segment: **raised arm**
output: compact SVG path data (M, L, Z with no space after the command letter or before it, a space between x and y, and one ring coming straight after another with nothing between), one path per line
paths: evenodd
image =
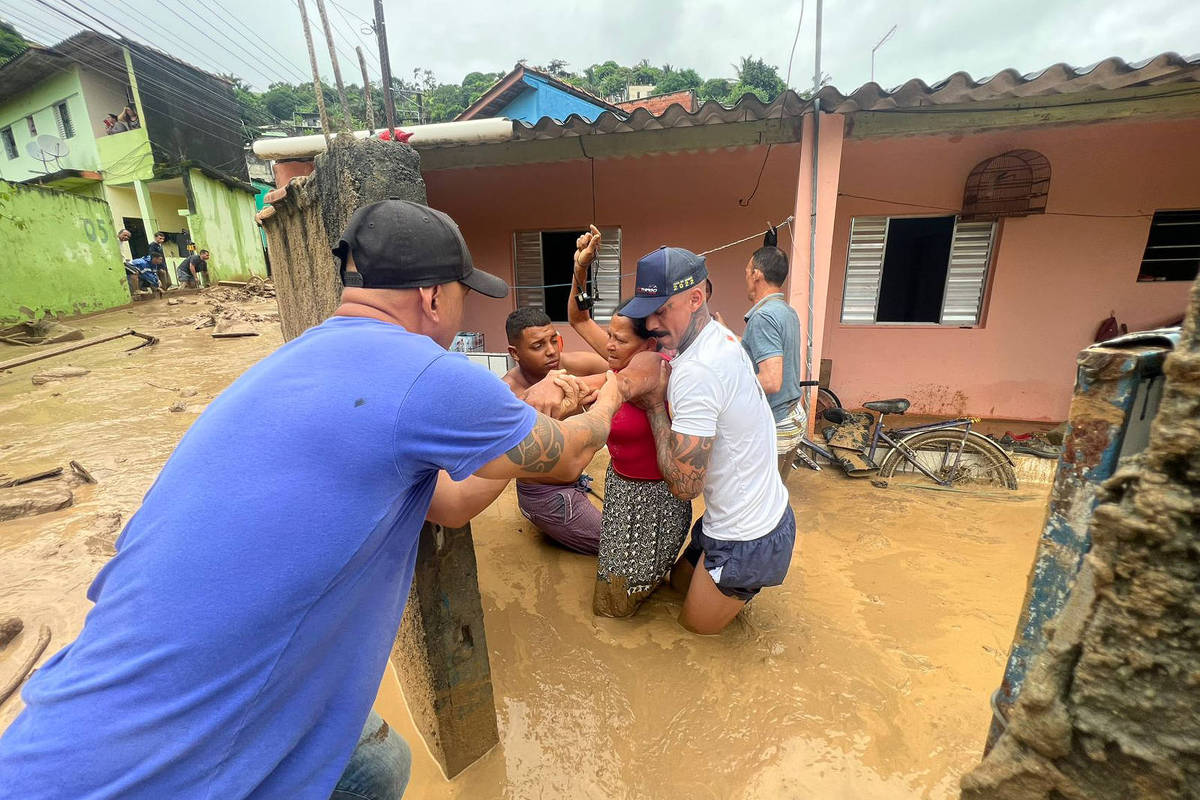
M601 234L595 226L591 224L590 231L581 235L577 241L577 248L574 258L574 266L571 289L568 298L568 320L572 327L596 353L603 357L606 353L607 335L603 328L592 318L588 310L580 309L575 298L586 285L587 269L594 259L601 242Z

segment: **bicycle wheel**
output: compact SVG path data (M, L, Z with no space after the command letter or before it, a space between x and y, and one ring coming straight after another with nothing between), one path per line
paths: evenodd
M825 387L819 387L817 396L815 417L819 420L823 412L832 408L842 408L841 400L829 389Z
M978 433L966 431L966 439L962 430L946 429L913 434L900 442L913 452L921 465L931 473L956 486L964 485L1017 490L1017 481L1015 471L1006 454L996 445ZM914 466L897 448L893 448L880 466L879 477L905 483L930 483L929 478ZM960 445L963 451L958 457Z

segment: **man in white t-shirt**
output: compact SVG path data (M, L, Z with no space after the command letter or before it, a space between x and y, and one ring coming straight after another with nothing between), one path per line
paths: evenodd
M663 348L679 351L669 367L664 361L659 389L637 402L647 409L656 444L660 469L674 496L689 500L703 493L707 510L693 528L691 542L672 570L671 584L686 595L679 622L696 633L709 634L720 632L761 588L781 584L788 570L795 541L795 522L785 487L776 468L775 426L772 412L746 352L732 333L709 315L704 288L707 270L704 258L681 248L663 247L638 260L635 297L622 310L626 316L643 319ZM703 557L703 569L695 568Z

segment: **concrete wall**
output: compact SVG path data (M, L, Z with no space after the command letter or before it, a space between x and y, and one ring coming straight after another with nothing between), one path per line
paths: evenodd
M1140 283L1136 280L1152 214L1157 209L1200 208L1200 120L1148 123L1128 122L1001 132L970 136L932 136L845 141L843 151L830 274L823 357L833 358L833 386L847 406L882 397L908 396L918 412L1055 420L1066 419L1074 376L1074 355L1092 340L1098 324L1112 312L1132 330L1153 326L1183 314L1189 283ZM1098 217L1047 215L1005 220L1000 229L983 323L971 330L933 326L852 326L839 323L850 219L862 215L933 216L961 207L965 178L973 166L984 159L1015 148L1033 148L1048 157L1052 170L1047 211L1102 215ZM853 198L857 195L919 206Z
M210 250L209 273L212 280L247 280L252 274L266 278L266 267L262 244L255 218L254 194L233 188L194 169L188 175L193 203L189 229L198 249Z
M595 214L593 220L591 172L588 161L424 172L430 205L448 212L461 227L476 264L513 282L513 234L516 230L585 228L589 222L622 228L622 273L633 273L638 258L664 244L687 247L699 252L764 229L767 219L777 222L792 213L796 197L800 145L774 146L760 187L749 209L737 205L751 191L766 148L753 148L595 161ZM738 332L743 328L742 315L750 305L745 296L744 266L761 239L755 239L707 257L714 285L713 305ZM515 295L501 301L473 295L468 297L464 329L484 331L488 351L504 350L504 319L515 307ZM566 325L559 326L572 347L583 346ZM632 294L633 275L623 278L623 295ZM789 233L783 232L780 246L790 248Z
M77 69L73 69L48 76L42 83L0 106L0 129L11 127L16 144L17 158L10 160L0 149L0 178L16 182L28 180L38 174L64 169L97 170L100 164ZM69 149L67 156L48 166L30 156L26 151L27 143L38 138L29 134L26 116L32 116L39 135L59 136L53 106L66 100L75 132L74 136L65 140Z
M0 281L0 321L16 320L26 315L26 309L38 316L84 313L119 306L129 301L129 293L108 205L103 201L72 194L0 181Z
M532 88L523 92L496 115L524 121L533 124L545 116L564 121L570 114L575 114L589 121L594 120L606 109L556 88L538 77L526 74L522 80Z

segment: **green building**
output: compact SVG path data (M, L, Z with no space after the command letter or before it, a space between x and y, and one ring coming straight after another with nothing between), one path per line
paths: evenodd
M103 298L83 299L72 295L74 286L88 285L97 272L123 283L121 263L90 263L122 227L130 230L129 256L143 255L155 231L166 232L165 252L172 267L187 254L188 243L210 251L209 272L212 279L246 279L252 275L266 276L265 250L254 218L256 189L248 177L238 105L230 83L144 45L85 31L50 47L35 46L0 66L0 203L7 219L0 228L0 321L30 313L65 314L126 303L129 293L101 292ZM102 202L109 213L65 216L55 221L52 235L68 244L79 241L78 257L62 263L43 263L43 269L57 271L55 279L30 292L26 303L13 279L36 280L26 265L29 230L46 225L38 216L48 201L43 194L16 190L13 184L68 193ZM127 108L137 116L137 127L111 134L104 119ZM43 256L60 248L42 247ZM61 287L47 296L47 285Z

